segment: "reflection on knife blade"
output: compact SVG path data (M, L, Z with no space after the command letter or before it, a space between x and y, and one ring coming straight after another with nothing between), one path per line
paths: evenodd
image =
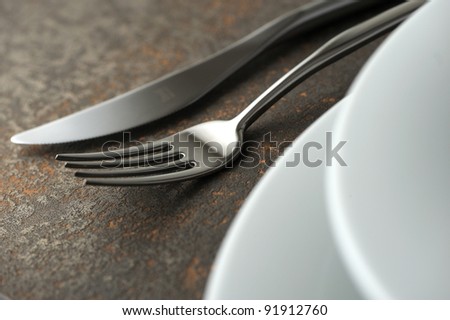
M180 110L197 100L246 63L271 45L282 39L295 33L304 32L312 28L358 11L388 2L388 0L366 1L341 0L337 1L325 1L319 0L293 10L261 27L252 33L202 61L186 68L174 72L143 86L96 105L62 118L18 134L12 137L11 142L19 144L48 144L72 142L98 137L133 128L158 119Z

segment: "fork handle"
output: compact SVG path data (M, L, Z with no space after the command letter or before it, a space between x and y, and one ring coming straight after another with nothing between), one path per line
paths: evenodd
M353 14L362 10L392 3L392 0L372 0L368 1L340 0L331 1L327 0L316 0L293 10L264 25L243 38L198 63L177 71L167 76L158 83L158 91L165 92L168 98L163 101L164 108L151 111L155 113L155 118L161 117L176 111L196 101L245 64L270 46L295 34L308 31L314 28L347 15ZM142 90L142 100L147 102L157 98L145 96L147 90Z
M422 5L426 1L408 1L382 13L335 36L273 84L236 117L232 120L237 122L237 130L240 135L261 115L284 95L291 90L301 82L316 72L345 56L394 28L409 16L409 14Z

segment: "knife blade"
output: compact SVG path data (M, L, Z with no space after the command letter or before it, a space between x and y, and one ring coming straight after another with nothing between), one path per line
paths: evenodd
M18 144L51 144L72 142L94 138L130 129L161 118L184 108L196 101L234 72L257 55L275 43L295 34L307 31L341 17L366 9L389 2L388 0L366 1L341 0L337 1L327 1L319 0L293 10L261 27L247 36L216 53L197 63L169 74L147 84L111 99L59 119L15 135L11 138L11 142Z

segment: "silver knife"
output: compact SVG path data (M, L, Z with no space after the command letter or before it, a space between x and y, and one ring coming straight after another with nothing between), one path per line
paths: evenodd
M352 14L358 11L388 2L389 0L364 1L344 0L333 1L319 0L293 10L266 24L250 34L200 62L174 72L138 88L116 97L62 118L15 135L10 139L15 144L49 144L73 142L98 137L133 128L158 119L180 110L197 100L250 60L273 44L297 33L304 32L343 16Z

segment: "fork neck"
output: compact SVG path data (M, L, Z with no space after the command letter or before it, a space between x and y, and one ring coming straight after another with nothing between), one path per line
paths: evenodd
M379 15L345 31L331 39L317 50L282 77L271 86L231 121L236 123L237 132L241 134L272 105L297 85L319 70L336 61L396 27L400 23L413 11L422 5L425 1L409 1L386 11Z
M256 120L269 108L288 92L294 88L297 84L305 79L317 70L313 67L317 64L318 54L317 50L315 53L307 58L274 83L241 112L236 117L231 120L236 123L237 132L243 132Z

